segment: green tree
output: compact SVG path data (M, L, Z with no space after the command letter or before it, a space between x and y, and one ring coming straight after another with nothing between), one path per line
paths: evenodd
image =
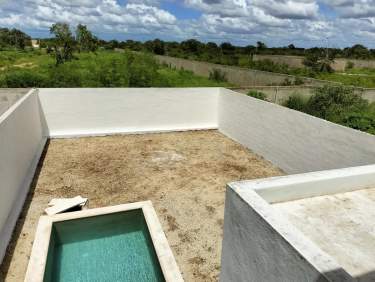
M64 64L64 62L72 60L73 56L73 51L75 47L75 40L70 29L69 25L65 23L57 23L52 25L49 32L55 36L54 40L53 49L55 55L56 61L56 65Z
M76 29L76 39L78 46L80 52L83 51L89 52L88 51L94 52L97 50L98 46L98 39L93 35L91 31L89 31L85 25L79 24Z

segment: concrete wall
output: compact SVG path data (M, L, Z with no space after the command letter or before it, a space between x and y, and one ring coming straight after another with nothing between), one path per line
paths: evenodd
M229 82L237 86L253 86L276 85L282 85L286 79L293 83L296 77L288 75L255 70L231 66L220 65L197 61L181 59L172 57L155 55L155 57L159 62L167 64L178 69L183 69L192 71L197 75L208 77L212 70L217 69L225 73ZM302 78L306 85L322 85L333 82L322 81L310 78Z
M249 97L226 89L222 89L219 101L219 130L226 135L274 163L287 173L299 173L371 164L375 163L375 136L345 127L270 103Z
M18 100L30 91L30 89L24 89L0 88L0 115L1 115L14 104Z
M60 137L115 134L126 133L206 129L217 128L217 113L219 88L175 88L164 89L160 88L134 89L40 89L39 96L48 126L49 136L54 137Z
M300 182L299 175L276 178L232 183L228 185L226 195L223 244L222 248L221 271L220 280L225 282L238 281L262 281L266 282L281 281L309 281L313 282L320 281L355 281L333 258L323 251L288 221L280 212L276 210L258 194L260 188L266 189L268 188L277 194L282 195L277 189L282 186L281 190L285 189L285 178L288 178L290 185L296 178L296 183ZM310 191L317 189L316 181L322 175L312 175L311 180ZM331 176L326 186L336 179L339 185L343 185L338 178ZM305 188L303 182L301 188L293 190L298 193ZM352 175L352 184L358 176ZM368 174L365 182L369 183ZM374 166L371 171L374 173ZM285 192L290 193L291 189ZM349 178L344 176L344 180Z
M304 57L300 56L294 56L272 55L254 55L254 60L258 61L267 59L279 64L285 64L293 68L300 68L304 67L303 63ZM353 59L337 58L332 65L332 68L337 71L345 71L348 62L352 62L356 68L375 68L375 60L359 60Z
M245 94L252 90L261 92L266 94L268 101L273 103L282 104L291 96L296 95L301 96L307 99L313 95L316 87L308 86L260 86L256 87L252 87L242 88L237 87L229 88L237 92ZM359 88L354 88L356 93L357 93L370 102L375 102L375 89Z
M0 219L0 261L2 260L16 222L23 205L38 162L44 146L46 139L43 134L42 118L40 114L37 91L32 91L17 102L0 117Z

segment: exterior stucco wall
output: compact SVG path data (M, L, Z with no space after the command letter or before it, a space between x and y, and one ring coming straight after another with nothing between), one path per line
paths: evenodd
M281 105L290 97L294 95L303 97L303 98L307 99L313 95L315 91L316 87L308 86L257 86L257 87L235 88L237 87L229 88L235 91L241 93L246 94L250 91L258 91L264 93L267 97L268 101ZM371 102L375 102L375 89L365 88L354 88L354 92L361 96L362 98L368 100L371 104Z
M375 163L375 136L361 132L345 127L270 103L249 97L226 89L222 89L219 101L219 130L226 135L264 157L288 173L299 173L356 166L371 164Z
M303 65L304 57L302 56L295 56L273 55L255 55L253 59L257 61L264 60L270 60L276 63L281 64L285 64L293 68L301 68L305 66ZM347 66L348 62L352 62L356 68L375 68L375 60L359 60L353 59L337 58L332 65L332 68L337 71L345 71Z
M326 254L314 249L314 246L309 243L297 229L285 222L254 191L249 190L240 195L232 188L228 186L226 195L224 227L224 237L222 247L222 253L220 281L226 282L255 281L269 282L280 281L300 282L333 281L352 281L351 277ZM290 238L285 238L285 234L290 234Z
M198 61L188 60L172 57L155 55L155 57L159 62L167 64L178 69L190 70L197 75L208 77L210 73L216 68L226 74L226 77L229 82L242 87L253 86L276 85L282 85L287 80L294 83L296 77L289 75L249 69L232 66L221 65ZM302 78L305 84L317 86L329 83L332 84L332 82L323 81L310 78Z
M84 136L146 132L191 130L208 129L217 128L218 119L217 112L219 88L178 88L168 89L158 88L136 89L132 88L120 89L41 89L39 94L42 107L45 115L50 137L61 137Z
M4 114L0 116L0 218L0 262L3 257L14 227L28 192L30 184L33 178L36 167L43 149L46 139L43 135L42 117L40 111L37 91L34 89L8 109Z

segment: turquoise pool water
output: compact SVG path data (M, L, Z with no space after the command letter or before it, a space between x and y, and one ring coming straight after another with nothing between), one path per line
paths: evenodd
M165 281L156 255L142 210L142 209L118 213L55 223L53 226L44 281L74 282L115 281L149 282L158 281Z

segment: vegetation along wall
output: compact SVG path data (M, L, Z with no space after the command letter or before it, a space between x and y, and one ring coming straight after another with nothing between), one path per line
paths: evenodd
M375 164L375 136L339 125L271 103L250 97L222 88L219 103L219 130L223 133L274 163L287 173L299 173L371 164Z

